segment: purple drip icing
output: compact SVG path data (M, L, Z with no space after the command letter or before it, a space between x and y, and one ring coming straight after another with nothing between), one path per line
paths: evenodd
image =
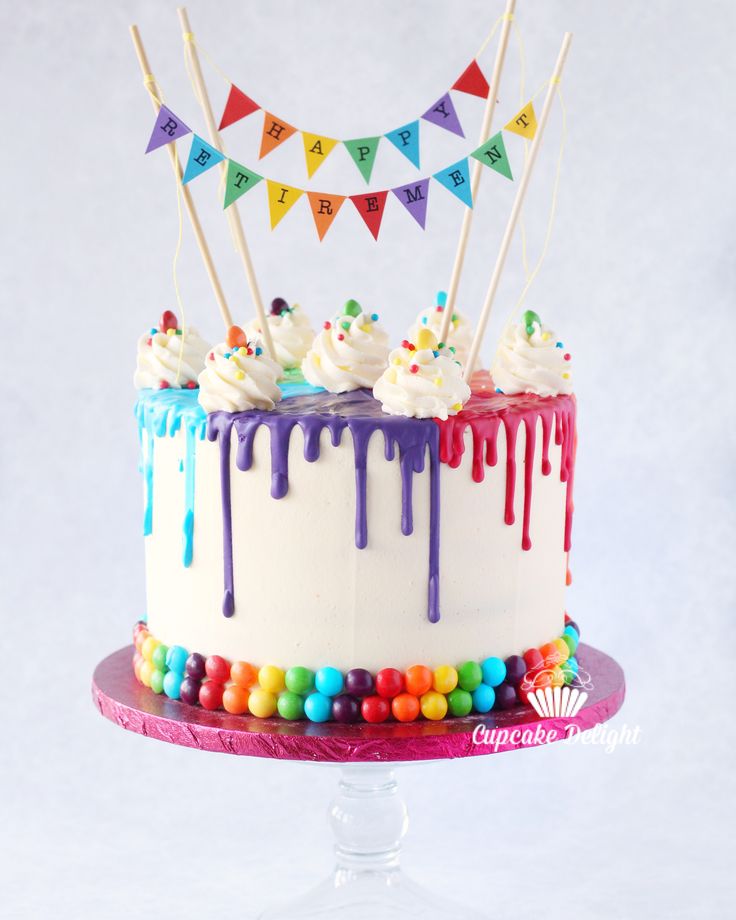
M427 448L430 456L430 523L428 617L431 622L439 621L439 429L432 420L419 420L387 416L368 391L358 390L345 395L323 393L284 400L271 413L257 410L238 414L218 412L208 415L207 434L210 441L219 437L223 512L223 532L225 592L222 609L226 617L234 613L232 526L230 490L230 455L231 433L234 428L237 438L236 467L245 472L252 466L253 440L261 424L269 429L271 449L271 496L278 500L288 493L288 458L291 433L297 424L304 434L304 458L313 463L320 457L320 435L325 428L329 430L332 446L339 446L345 427L351 431L354 449L356 492L355 543L360 550L368 545L367 499L367 455L370 439L377 430L383 432L386 461L392 461L398 451L402 483L401 531L406 535L413 533L413 474L424 471Z

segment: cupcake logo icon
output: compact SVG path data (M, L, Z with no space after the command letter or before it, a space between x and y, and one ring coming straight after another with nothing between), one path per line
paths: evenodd
M549 687L539 688L527 694L528 701L540 717L546 718L553 717L574 718L588 699L588 693L576 687L564 686Z

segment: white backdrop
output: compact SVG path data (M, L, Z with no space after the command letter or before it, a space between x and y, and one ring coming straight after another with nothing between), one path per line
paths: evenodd
M556 225L547 261L527 301L557 329L573 352L580 410L571 610L588 641L613 653L627 670L628 700L613 725L641 725L641 744L608 754L598 747L558 747L401 770L413 821L404 857L407 870L501 916L538 918L551 912L597 918L712 917L725 912L733 886L726 872L728 810L734 803L734 722L728 706L734 642L733 503L734 115L734 6L727 2L519 2L531 91L546 79L565 28L576 33L564 81L570 128ZM0 471L3 694L0 916L11 918L183 918L252 915L274 898L306 886L329 868L329 835L322 816L336 777L332 769L202 754L127 735L99 717L88 698L91 672L98 659L129 641L130 624L144 611L142 540L131 383L136 337L173 303L171 264L177 229L174 187L165 153L141 155L153 122L126 28L137 21L168 101L200 131L203 123L187 83L174 2L2 2L0 23L2 108L2 326L5 402ZM351 3L235 0L214 4L190 0L193 28L221 67L257 99L300 126L344 137L383 131L413 118L455 79L502 8L500 0ZM298 300L317 323L351 295L378 309L395 339L447 281L462 208L435 185L425 235L390 201L378 246L348 204L321 246L304 201L270 234L264 196L256 189L242 208L264 296ZM461 308L477 316L514 187L489 173L484 180L460 298ZM210 174L193 187L237 319L251 313L239 262L230 245ZM220 323L187 225L179 275L188 318L214 338ZM540 252L561 121L556 110L527 208L531 253ZM486 359L523 282L518 245L510 260L484 348ZM363 181L338 149L311 186L353 193ZM303 186L305 175L297 137L265 161L268 174ZM424 167L437 169L469 146L428 126ZM379 155L372 187L407 181L417 173L387 146ZM227 133L230 154L254 164L257 126L246 124ZM518 57L511 49L499 111L512 114L518 102ZM458 103L473 143L483 104L469 97ZM218 110L226 85L206 68Z

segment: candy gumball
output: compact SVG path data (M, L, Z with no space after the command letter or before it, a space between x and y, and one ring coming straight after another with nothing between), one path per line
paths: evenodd
M458 680L458 673L454 667L447 665L443 665L435 669L433 677L433 689L441 694L446 694L450 692L457 686Z
M298 720L304 718L304 702L302 696L290 690L286 690L278 696L277 705L279 715L286 720Z
M574 630L579 642L580 636L580 630L577 624L574 620L571 619L566 622L566 628L568 627Z
M579 664L576 657L572 656L566 663L567 666L573 670L575 675L577 675L579 671Z
M358 721L360 714L360 703L356 698L348 694L340 694L332 701L332 716L335 721L341 723L352 723Z
M544 659L545 667L551 668L559 663L559 651L556 645L552 642L551 642L541 646L540 651Z
M318 692L313 692L307 696L304 702L304 708L305 714L310 721L317 723L322 723L330 720L332 709L332 701L330 697Z
M258 681L261 688L266 691L272 694L277 694L281 692L285 689L285 676L283 670L273 665L265 665L258 671Z
M470 692L458 686L447 695L447 702L450 714L454 717L462 717L467 715L471 712L473 705L473 699Z
M248 708L253 715L260 718L269 718L277 711L277 698L275 694L264 689L256 688L250 692L248 703Z
M212 655L207 658L205 662L205 670L207 677L211 680L224 685L230 678L230 663L225 659L218 655Z
M314 672L307 668L303 667L294 667L287 670L285 677L285 684L288 691L304 696L314 690Z
M392 668L385 668L378 672L375 679L376 691L379 696L389 699L394 697L401 693L404 688L404 678L399 670Z
M192 678L197 681L201 681L205 675L205 660L203 656L197 653L191 653L186 661L185 672L187 676Z
M150 681L150 687L154 692L158 694L162 693L165 674L162 670L154 669L151 674Z
M448 702L446 697L443 693L433 690L424 694L420 700L421 712L426 719L434 721L441 720L446 715L448 708Z
M492 708L495 701L495 690L487 684L483 683L472 693L473 708L477 713L488 713Z
M188 652L181 646L174 645L169 648L166 657L166 665L168 669L181 675L184 674L188 657Z
M365 669L359 668L355 668L348 671L345 676L345 689L346 693L360 698L368 696L373 693L374 685L372 675Z
M544 662L544 658L539 649L531 648L524 652L523 657L528 670L533 670L539 667L542 667Z
M233 683L226 687L223 693L222 700L222 706L228 713L238 715L248 712L249 691Z
M561 667L565 684L567 685L571 684L575 677L575 671L570 667L566 661Z
M142 653L142 648L144 643L149 636L150 635L146 629L142 629L134 638L134 643L136 650L140 653Z
M211 711L219 709L222 705L223 700L224 688L222 684L213 680L209 680L201 684L199 694L199 701L201 706L205 709Z
M496 698L496 708L504 710L512 708L517 703L517 696L515 688L509 683L505 682L495 688Z
M564 642L568 650L568 658L574 655L577 649L578 642L575 638L574 634L565 632L561 637L561 641Z
M185 703L192 705L196 705L199 700L199 693L201 685L200 681L190 676L186 676L181 683L180 688L180 699Z
M385 721L391 713L391 704L388 699L378 695L374 695L364 698L361 704L361 713L364 720L369 723L380 723Z
M405 680L406 690L408 694L418 697L429 691L432 687L433 677L432 671L427 667L420 665L414 665L407 669L405 676Z
M497 687L502 683L506 676L506 667L503 661L496 657L488 657L481 663L481 667L484 683L493 688Z
M147 687L151 687L151 679L154 669L152 663L144 658L139 670L141 684Z
M533 673L529 672L528 676L533 687L533 689L543 689L552 686L552 673L551 669L546 669Z
M174 312L170 310L165 310L162 315L159 322L159 331L166 333L169 329L176 330L178 327L178 321Z
M236 661L231 665L230 674L230 679L241 688L248 690L258 683L258 670L251 664L240 661Z
M163 682L163 690L167 697L171 699L180 699L180 690L183 679L182 674L170 670L165 674Z
M152 663L153 659L153 655L160 642L153 637L149 635L142 644L141 653L146 661Z
M560 664L567 660L570 656L570 651L568 645L564 642L562 638L558 638L552 641L558 650L560 657Z
M476 661L467 661L457 668L458 681L458 685L462 690L470 692L474 691L481 683L483 678L481 666Z
M564 685L564 675L562 670L560 666L556 665L552 671L551 679L552 687L560 687Z
M419 714L420 710L420 706L419 699L415 696L408 692L403 692L398 695L392 700L391 707L393 716L397 721L404 722L410 722L415 720Z
M527 665L523 658L518 655L512 655L505 660L506 672L506 681L515 687L521 682L527 670Z
M340 671L331 667L323 667L316 672L315 679L315 685L317 690L326 696L332 697L337 695L342 691L344 684L343 677Z
M166 667L166 660L168 651L168 647L160 643L155 649L152 656L151 661L155 668L165 673Z

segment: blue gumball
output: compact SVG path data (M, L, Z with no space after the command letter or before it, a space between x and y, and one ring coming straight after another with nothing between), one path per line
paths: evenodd
M169 648L166 655L166 665L169 671L173 671L180 675L184 674L186 662L189 654L182 646L174 645Z
M577 630L574 626L567 624L564 629L564 633L568 634L573 636L577 643L579 641L579 634Z
M315 679L315 686L318 691L326 696L331 697L338 695L342 692L344 684L343 676L340 671L332 667L323 667L316 672Z
M479 713L488 713L492 708L495 701L495 693L493 688L486 683L481 683L472 693L472 700L474 710Z
M167 697L175 700L180 698L180 690L183 679L183 674L173 670L168 670L163 679L163 690Z
M483 678L483 682L492 688L500 685L506 679L506 665L502 659L495 657L488 657L481 663L481 667Z
M332 701L330 697L318 691L309 694L304 701L304 712L308 719L313 722L320 723L328 721L331 715L332 707Z
M575 656L571 656L565 663L569 669L570 668L573 671L576 676L579 671L579 664Z

